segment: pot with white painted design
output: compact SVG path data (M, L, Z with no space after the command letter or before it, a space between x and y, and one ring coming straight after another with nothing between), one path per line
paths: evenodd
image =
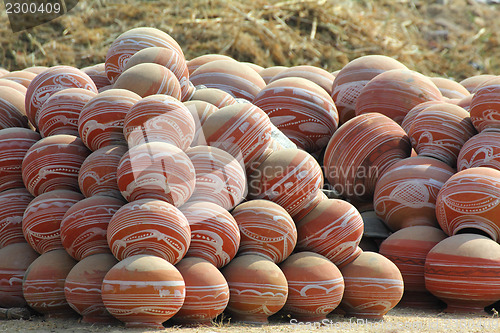
M216 106L207 102L198 100L191 100L183 103L187 108L192 115L195 123L195 133L192 141L191 146L192 147L200 145L206 145L206 141L202 129L203 125L210 115L219 110Z
M0 193L0 249L10 244L19 243L25 243L26 239L24 238L22 224L24 212L30 203L34 198L25 188L15 188L1 192Z
M232 105L237 103L236 99L229 93L217 88L205 88L201 89L197 89L191 98L191 101L203 101L211 104L218 108L222 108L226 106Z
M86 67L80 69L89 76L92 80L96 86L98 90L102 88L103 87L110 85L111 83L106 75L105 68L105 63L100 63Z
M485 82L476 90L471 100L470 111L470 115L472 123L478 132L489 131L500 131L500 98L498 97L500 92L500 78L496 77Z
M0 85L0 129L4 129L14 127L29 128L29 122L26 113L25 109L24 94L11 87Z
M461 171L467 169L475 167L489 167L500 171L500 132L492 131L484 131L470 138L462 147L457 159L457 171Z

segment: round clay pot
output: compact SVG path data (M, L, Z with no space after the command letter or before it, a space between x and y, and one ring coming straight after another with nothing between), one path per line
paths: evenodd
M162 258L173 264L175 264L181 260L187 252L190 244L191 237L191 233L188 221L181 211L169 203L159 200L143 199L128 203L117 210L110 220L107 229L107 239L109 247L114 256L119 260L132 256L141 254L154 255Z
M134 92L123 89L110 89L100 93L89 101L83 108L78 119L78 129L80 137L87 147L93 151L95 151L106 146L115 145L122 145L127 146L127 142L124 137L123 132L123 123L127 113L133 105L142 98Z
M430 77L429 79L437 86L441 93L443 97L451 99L461 99L471 94L464 86L457 82L447 78L439 77Z
M35 196L54 190L79 190L78 181L78 174L81 166L85 159L90 153L81 140L75 136L60 134L41 139L29 148L22 162L22 175L24 183L27 189Z
M317 194L314 198L314 199L310 201L308 205L301 209L298 213L294 215L294 221L299 221L312 211L318 204L324 200L328 199L328 197L323 193L322 189L317 190Z
M221 270L229 286L230 296L228 305L226 309L229 313L232 320L250 323L267 323L269 316L279 311L285 305L288 294L288 284L285 276L278 266L271 261L259 255L248 254L240 256L234 259L226 266Z
M475 167L489 167L500 171L500 132L490 131L484 131L470 138L462 147L457 159L457 171L461 171L467 169Z
M298 237L297 244L297 250L315 252L324 256L330 260L339 267L343 266L354 260L362 252L358 245L363 234L363 220L360 214L353 205L345 201L336 199L326 199L321 202L308 214L300 220L296 221Z
M296 77L289 77L273 81L260 91L253 101L254 104L262 109L269 117L272 123L300 148L312 153L320 150L326 146L329 139L337 128L338 122L338 114L334 103L331 97L322 87L307 79Z
M105 63L100 63L95 65L82 68L81 70L89 76L92 80L96 86L98 90L102 88L111 84L109 80L106 75L105 68Z
M331 186L341 195L357 201L371 201L378 179L391 165L400 160L410 156L411 147L409 138L401 127L388 117L378 113L367 113L356 117L342 125L334 134L327 145L324 157L324 173Z
M259 72L259 74L263 79L265 81L266 85L270 83L270 82L273 78L275 76L288 68L289 67L283 66L273 66L266 68Z
M409 111L408 112L404 118L401 124L401 127L406 131L404 132L409 133L409 131L414 120L419 113L424 110L430 106L435 105L446 103L448 103L444 101L428 101L419 104L415 106Z
M22 93L11 87L5 86L0 86L0 129L4 129L12 127L18 127L29 128L29 124L25 109L24 99L25 97Z
M196 183L193 195L189 198L188 202L211 202L229 210L235 207L246 195L246 177L245 172L242 166L234 157L222 150L215 147L203 146L198 146L187 149L186 154L190 159L194 167L196 174Z
M127 147L115 145L116 146L105 146L95 151L88 156L82 164L78 174L78 182L80 190L87 198L95 195L102 195L114 197L119 199L123 198L118 187L117 178L117 169L121 158L127 151Z
M159 257L148 255L135 255L121 261L110 269L104 278L102 285L102 300L107 309L112 315L126 324L127 328L144 328L163 329L162 323L170 318L180 310L185 298L185 284L181 274L171 263Z
M462 86L464 86L472 95L476 90L476 88L486 81L496 78L496 75L484 74L480 74L482 75L477 75L469 77L459 82Z
M103 303L101 293L101 287L105 276L112 267L118 263L115 257L109 253L102 253L86 257L75 265L66 277L64 288L65 297L70 307L81 315L83 322L92 323L115 324L116 320L107 310Z
M438 193L443 185L456 171L445 163L431 157L417 156L401 160L392 165L380 178L376 186L374 196L374 207L377 214L393 232L400 229L416 225L439 226L436 217L435 206Z
M193 101L204 101L209 103L213 105L218 108L221 108L227 106L232 105L237 103L236 99L230 94L220 89L214 88L206 88L202 89L197 89L190 99Z
M78 262L68 255L64 249L57 249L44 253L32 262L26 271L23 281L23 294L27 303L31 308L47 317L71 317L77 315L69 305L66 299L64 289L65 280L70 271Z
M10 189L24 187L22 176L22 169L21 167L23 159L29 148L41 138L37 132L25 128L13 127L13 128L0 129L0 192Z
M211 202L197 202L193 203L187 203L179 208L189 222L191 233L191 240L188 251L184 257L197 257L206 260L218 268L222 267L229 263L235 256L240 245L241 236L237 223L232 215L225 209Z
M46 66L31 66L26 68L22 70L25 71L26 71L37 74L37 75L41 73L47 69L49 68Z
M442 187L438 194L436 202L436 214L439 224L445 233L451 236L456 234L465 232L478 233L486 235L496 241L500 241L500 221L497 217L500 213L500 207L498 199L500 196L500 171L486 167L476 167L461 171L452 176L448 180Z
M345 311L347 316L353 316L357 318L372 319L380 319L401 300L403 293L403 278L397 266L388 259L378 253L370 252L363 252L352 262L341 269L345 285L344 295L340 306Z
M228 60L237 61L232 58L228 56L220 54L206 54L194 58L188 61L187 62L187 66L189 71L189 75L191 75L196 69L202 65L212 61L219 60Z
M272 201L281 206L293 217L316 198L318 190L323 187L324 180L321 168L314 158L305 151L298 149L289 148L274 152L263 162L259 166L248 178L249 184L249 199L264 199Z
M111 253L107 241L106 234L109 222L115 213L119 209L126 203L119 199L111 197L97 195L82 200L76 203L67 210L61 221L60 234L62 245L71 256L77 260L81 260L91 255L101 253Z
M297 242L297 231L294 221L285 209L272 201L264 200L251 200L240 204L233 209L232 214L238 225L241 235L241 240L239 250L239 255L248 254L255 254L260 255L276 263L279 263L286 259L292 252Z
M211 321L224 311L229 301L229 287L222 273L212 264L204 259L196 258L183 258L176 266L184 279L186 291L184 302L180 310L176 313L172 319L173 321L185 324L211 325Z
M13 89L25 96L27 92L27 88L22 85L22 84L15 82L11 80L5 79L0 79L0 87L8 87Z
M444 239L431 249L426 258L425 265L425 285L428 290L437 297L446 302L448 306L444 312L473 313L485 314L484 307L494 303L500 298L500 245L484 236L471 234L461 234Z
M25 188L17 188L11 189L0 192L0 249L10 244L27 242L26 241L23 234L22 223L24 213L29 204L34 198Z
M294 318L302 322L306 322L321 321L326 319L326 315L338 307L341 301L344 291L344 281L340 271L331 261L319 254L312 252L300 252L293 254L280 264L280 268L283 272L288 282L288 297L283 310L287 312Z
M402 275L404 283L404 293L401 301L399 305L418 308L436 308L440 307L439 301L431 294L427 290L425 286L424 268L427 255L432 248L448 236L440 229L428 226L413 226L402 229L392 234L381 243L379 253L383 255L394 263L399 269Z
M299 66L295 66L279 71L267 84L271 83L277 80L284 78L293 77L297 78L298 77L310 80L321 87L332 97L333 91L333 82L335 78L332 74L325 70L321 68L313 66L307 65L301 65Z
M472 98L470 108L470 118L475 128L480 132L488 130L500 131L500 99L498 95L500 92L500 78L496 77L487 81L477 88Z
M118 186L124 198L129 202L140 199L155 199L164 200L178 207L185 203L193 193L195 186L195 169L188 156L180 149L168 143L162 142L153 142L136 146L132 148L121 157L117 170L117 180Z
M192 101L184 102L184 104L192 115L195 123L195 133L192 141L191 146L203 145L207 145L202 129L203 125L210 115L219 110L216 106L204 101L194 100Z
M40 255L32 249L30 245L24 242L24 243L11 244L0 249L0 257L2 258L0 261L0 307L5 308L26 307L27 305L23 295L22 282L23 284L23 278L28 267Z
M0 74L0 79L6 79L20 84L27 88L32 80L37 76L35 75L37 74L26 71L15 71L4 74L4 75Z
M85 198L77 192L66 190L57 190L42 194L33 199L27 206L22 219L22 228L25 239L38 253L42 254L51 250L63 248L60 232L61 228L61 223L67 210L79 201Z
M130 109L125 117L123 132L129 148L145 143L158 141L159 142L167 142L185 151L192 143L195 133L196 128L193 116L184 104L172 97L167 95L153 95L145 98L138 102Z

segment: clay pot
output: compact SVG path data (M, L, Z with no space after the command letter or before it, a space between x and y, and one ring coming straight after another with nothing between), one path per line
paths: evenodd
M431 294L427 290L425 286L424 268L427 255L432 248L448 236L440 229L428 226L412 226L398 231L392 234L381 243L379 253L383 255L394 263L400 271L402 275L404 283L404 293L401 301L399 305L418 308L436 308L440 307L439 301Z
M448 103L449 102L441 101L429 101L418 104L409 111L408 112L404 118L401 124L401 127L406 131L404 132L409 133L409 131L414 120L419 113L424 110L430 106L435 105L446 103Z
M127 146L127 142L124 137L123 132L123 123L127 113L133 105L142 98L134 92L123 89L110 89L100 93L89 101L83 108L78 119L78 129L80 137L87 147L93 151L95 151L106 146L115 145L122 145Z
M318 204L324 200L328 199L328 198L320 188L317 192L317 194L314 198L314 199L310 201L308 205L307 205L294 215L294 221L299 221L312 211Z
M357 318L374 319L380 319L401 300L403 293L403 278L397 266L388 259L378 253L370 252L363 252L352 262L341 269L345 285L344 295L340 306L345 311L347 316L353 316Z
M163 329L162 323L170 318L180 310L185 298L185 284L181 274L172 264L159 257L148 255L136 255L123 260L111 268L105 276L102 285L102 300L108 311L115 317L125 323L127 328L144 328Z
M266 84L259 74L249 66L242 63L231 60L215 60L204 64L199 67L191 74L190 79L195 86L199 85L203 85L209 88L215 88L220 89L229 93L236 98L242 98L251 102L259 92Z
M324 256L330 260L339 267L341 267L354 260L362 251L358 246L363 234L363 220L360 214L353 205L345 201L336 199L326 199L319 203L310 213L300 220L296 221L298 237L297 244L297 250L315 252Z
M295 77L289 77L273 81L260 91L253 101L254 104L262 109L269 117L272 123L300 148L312 153L322 149L327 145L329 139L337 128L338 122L338 114L334 103L330 96L322 87L307 79Z
M6 86L0 86L0 129L4 129L12 127L18 127L29 128L29 124L25 109L24 100L24 95L20 92L13 88Z
M459 82L459 83L467 89L471 94L475 93L477 87L489 80L492 79L496 78L496 75L482 74L481 75L477 75L469 77Z
M270 82L273 78L275 76L288 68L289 67L283 66L272 66L266 68L259 72L259 74L263 79L265 81L266 85L270 83Z
M336 131L328 143L324 156L325 176L335 191L345 197L359 201L371 201L378 179L391 165L400 160L410 156L411 147L409 138L401 127L391 119L379 113L368 113L356 117L347 122Z
M58 134L65 134L79 136L78 127L78 120L81 111L87 102L97 95L95 92L80 88L68 88L53 94L48 98L38 110L35 116L35 121L41 133L42 137L46 137Z
M65 297L70 307L81 315L83 322L92 323L115 324L116 320L107 310L103 303L101 293L101 287L105 276L112 267L119 262L109 253L102 253L86 257L75 265L66 277L64 288Z
M202 89L197 89L190 99L195 102L196 100L208 102L218 108L221 108L227 106L232 105L237 103L236 99L230 94L220 89L214 88L206 88Z
M173 316L172 321L187 324L210 325L212 320L224 311L229 301L229 287L222 273L213 265L208 261L198 258L183 258L176 266L184 279L186 291L184 303L179 311Z
M145 98L138 102L130 109L125 117L123 132L129 148L145 143L158 141L159 142L167 142L185 151L192 143L195 133L196 128L194 118L185 105L171 96L163 95L153 95Z
M61 223L67 210L85 197L77 192L66 190L57 190L42 194L33 199L26 208L22 221L22 228L25 239L38 253L42 254L51 250L63 248L60 232L61 228Z
M29 148L39 140L40 140L40 135L32 130L18 127L0 129L0 192L10 189L24 187L22 176L22 171L21 167L23 159Z
M462 234L446 238L431 249L426 258L425 265L425 287L434 295L448 304L444 312L472 313L470 312L485 314L484 308L500 299L499 279L500 275L500 245L484 236L471 234Z
M117 183L117 169L121 158L127 151L127 146L104 146L89 155L82 164L78 176L78 182L80 190L87 198L96 195L103 195L121 199L122 196Z
M29 148L22 162L22 175L24 183L27 189L35 196L54 190L70 190L79 191L78 174L81 166L85 159L90 153L81 140L75 136L60 134L41 139Z
M321 68L313 66L305 65L300 65L302 66L297 66L286 68L275 75L267 84L271 83L277 80L284 78L293 77L297 78L298 77L306 79L311 81L323 88L331 97L333 93L333 82L335 78L332 74L325 70Z
M451 236L459 233L468 232L486 235L496 241L500 241L500 222L497 217L500 213L500 206L498 202L500 195L500 171L486 167L476 167L461 171L452 176L442 187L438 194L436 202L436 214L439 224L445 233Z
M26 71L14 71L4 74L5 75L0 74L0 79L6 79L20 84L27 88L32 80L36 77L36 74Z
M194 58L188 61L187 62L187 66L189 71L189 75L190 75L200 66L215 60L231 60L236 62L237 61L228 56L220 54L206 54Z
M0 257L2 258L0 261L0 307L5 308L26 307L27 305L23 295L22 283L27 267L40 255L34 251L28 243L17 243L15 244L11 244L0 249Z
M484 131L470 138L462 147L457 159L457 171L461 171L465 169L476 167L489 167L500 171L500 133L493 131Z
M268 116L258 107L251 104L237 104L228 106L222 108L210 115L203 125L202 128L205 139L208 145L219 148L229 153L239 161L242 161L247 169L255 159L256 159L270 146L271 130L271 123Z
M204 101L195 100L193 101L184 102L184 104L192 115L195 123L195 133L191 145L191 147L199 145L206 145L205 137L202 131L202 127L208 117L215 112L219 110L216 106Z
M286 259L292 252L297 242L297 232L295 224L293 220L286 210L277 204L267 200L253 200L242 203L235 207L231 214L232 214L238 225L241 235L241 240L239 250L239 255L248 254L258 254L276 263L279 263Z
M361 91L356 101L355 108L356 115L374 112L377 112L387 116L399 124L401 124L405 116L412 108L421 103L428 101L434 100L438 101L444 99L437 86L427 77L417 72L405 69L395 69L384 72L378 75L367 83Z
M173 264L175 264L181 260L187 252L190 244L191 237L191 233L188 221L179 209L164 201L158 200L143 199L131 202L119 208L109 221L107 232L107 241L112 253L118 260L122 260L128 257L141 254L154 255L162 258Z
M453 103L463 108L467 111L470 112L470 109L472 101L474 95L472 94L469 95L459 100L449 100L450 103Z
M81 260L93 254L106 253L111 253L107 241L106 234L109 222L115 213L120 208L126 203L121 200L112 197L100 196L95 196L81 200L76 203L67 210L62 219L60 229L61 242L63 246L70 255L77 260Z
M25 96L27 92L27 88L22 85L22 84L15 82L11 80L4 79L0 79L0 87L6 87L11 88Z
M100 63L95 65L82 68L81 70L89 76L92 80L96 86L98 90L102 88L111 84L109 80L106 75L105 68L105 63Z
M372 79L379 74L389 70L398 69L407 69L407 67L395 59L381 55L367 55L355 59L351 61L340 70L335 77L332 88L332 97L338 110L340 124L344 123L355 116L355 107L356 101L363 87Z
M340 304L344 291L344 281L340 271L333 263L326 258L316 253L310 252L300 252L293 254L280 264L280 268L283 272L288 282L288 297L283 310L287 312L294 318L302 322L309 322L326 320L326 315L335 309Z
M500 99L498 95L500 92L500 78L496 77L487 81L477 88L472 98L470 108L470 118L474 126L479 133L486 130L491 131L489 130L500 131Z
M56 249L43 254L32 262L26 271L23 281L23 292L26 302L31 308L49 318L56 317L71 317L77 315L69 305L66 299L64 289L65 279L77 262L67 254L64 249Z
M140 199L155 199L164 200L178 207L185 203L193 193L195 186L195 169L188 156L180 149L168 143L160 142L152 142L133 147L121 157L117 170L117 180L118 186L124 198L129 202Z
M45 66L31 66L26 68L22 70L25 71L26 71L37 74L37 75L41 73L47 69L49 68Z
M0 192L0 249L10 244L27 242L26 241L23 234L22 223L24 213L29 204L34 198L25 188L17 188L11 189Z
M138 27L126 31L116 38L110 46L106 55L105 66L106 74L111 83L114 83L124 70L128 60L130 57L140 50L150 47L164 47L172 50L180 56L184 57L182 50L176 41L168 34L158 29L149 27Z
M439 77L430 77L429 79L437 86L441 93L443 97L451 99L461 99L471 94L464 86L457 82L447 78Z
M433 158L422 156L417 156L401 160L392 165L380 178L376 186L374 196L374 207L377 214L393 232L403 228L418 225L425 225L438 227L435 210L436 199L439 191L443 185L456 171L445 163Z
M240 162L228 153L215 147L203 146L198 146L187 149L186 154L190 159L194 167L196 174L196 183L193 195L189 198L188 202L210 202L218 205L228 210L234 208L246 195L246 177L245 172Z
M456 166L457 158L461 148L467 140L477 133L476 132L470 120L469 113L462 108L456 105L447 103L430 106L425 109L416 116L410 129L409 134L413 147L420 156L426 156L435 158L444 162L452 167Z
M53 66L38 74L31 82L27 90L25 100L26 113L29 120L35 127L37 127L36 118L36 114L48 98L58 91L69 88L80 88L88 90L97 94L97 88L91 78L81 70L70 66Z
M323 187L323 176L321 168L314 158L303 150L290 148L274 152L263 162L259 166L248 178L249 190L249 199L264 199L272 201L281 206L293 217L316 198L318 190Z
M218 268L222 267L229 263L235 256L240 245L241 236L238 225L232 215L225 209L215 204L208 202L197 202L193 203L187 203L179 208L188 221L191 232L191 241L185 257L197 257L206 260Z
M230 296L228 305L226 309L229 313L233 321L240 321L250 323L267 323L269 316L279 311L285 304L288 294L288 284L285 276L278 266L271 261L259 255L248 254L240 256L234 259L226 266L221 270L229 286Z

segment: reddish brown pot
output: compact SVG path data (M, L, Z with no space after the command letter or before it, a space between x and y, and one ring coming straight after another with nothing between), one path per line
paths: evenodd
M0 249L10 244L26 242L23 233L22 223L24 214L27 207L34 198L25 188L16 188L0 192Z
M477 87L478 87L485 82L491 79L496 78L496 75L483 74L481 75L477 75L469 77L459 82L463 86L472 94L475 92Z
M81 70L89 76L92 80L96 86L98 90L105 86L107 86L111 84L109 80L106 75L105 68L105 63L100 63L95 65L82 68Z
M203 125L210 115L219 110L216 106L207 102L198 100L191 100L193 101L183 102L192 115L195 123L195 134L190 147L201 145L206 145L206 141L202 129Z
M2 75L0 72L0 79L6 79L20 84L27 88L32 80L37 76L35 75L37 74L26 71L15 71L7 73L6 73Z
M187 66L189 71L189 75L191 75L196 69L202 65L212 61L219 60L230 60L237 61L232 58L228 56L220 54L206 54L194 58L188 61L187 62Z
M24 94L11 87L0 85L0 129L4 129L12 127L16 127L29 128L29 124L25 109L24 98ZM5 80L5 81L10 82L13 84L17 84L17 83Z
M500 78L496 77L485 82L478 87L472 98L470 108L470 116L472 123L479 133L480 131L491 130L500 131L500 99L498 96L500 92Z
M198 100L207 102L213 105L218 108L221 108L227 106L232 105L237 103L236 99L230 94L220 89L214 88L205 88L201 89L196 89L195 93L192 95L191 100L194 101Z
M409 131L414 120L419 113L424 110L430 106L444 103L448 103L444 101L428 101L419 104L413 107L406 115L403 120L401 124L401 127L406 131L404 132L409 133Z
M266 85L270 83L270 82L273 78L275 76L281 72L287 69L289 67L283 66L272 66L264 69L259 72L259 75L263 78L266 83Z
M500 299L500 245L488 238L480 235L468 234L462 234L446 238L431 249L426 258L425 267L425 285L428 290L437 297L446 302L448 306L445 311L450 312L468 313L472 312L485 314L484 307L494 303Z
M443 96L443 97L451 99L461 99L471 94L464 86L457 82L447 78L439 77L430 77L430 79L438 88Z
M325 70L321 68L313 66L307 65L302 65L286 68L278 73L272 78L268 84L272 82L283 78L292 77L298 77L307 79L313 82L321 87L331 96L333 92L332 90L333 82L335 78L332 74Z
M500 171L500 132L490 131L484 131L470 138L462 147L457 159L457 171L461 171L467 169L475 167L489 167Z

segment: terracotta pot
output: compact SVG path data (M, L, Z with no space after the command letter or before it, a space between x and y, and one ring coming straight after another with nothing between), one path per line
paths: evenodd
M368 113L356 117L347 122L338 129L331 138L326 148L324 159L324 173L330 184L339 194L352 200L363 201L372 201L373 194L379 177L393 164L402 159L410 156L411 147L409 138L401 127L391 119L379 113Z
M241 236L238 225L232 215L225 209L215 204L208 202L197 202L193 203L187 203L179 208L189 222L191 233L191 240L186 257L197 257L206 260L218 268L222 267L229 263L235 256L240 245Z
M272 123L300 148L310 152L316 152L326 146L330 137L334 133L337 128L338 122L338 114L334 103L330 96L322 87L307 79L296 77L289 77L276 80L274 80L263 89L259 93L252 102L262 109L269 117Z
M296 214L294 216L294 221L299 221L312 211L318 204L324 200L329 199L321 189L317 191L317 194L313 200L311 200L309 204L303 208Z
M6 87L11 88L25 96L27 92L27 88L22 85L22 84L15 82L11 80L4 79L0 79L0 87Z
M0 249L10 244L27 242L26 241L23 234L22 223L24 213L29 204L34 198L25 188L16 188L0 192Z
M26 71L15 71L7 73L3 74L0 74L0 79L6 79L20 84L27 88L32 80L37 76L35 75L37 74Z
M197 146L187 149L186 154L193 164L196 174L196 183L194 191L187 202L210 202L218 205L228 210L230 210L243 200L247 192L246 175L243 167L238 160L228 153L215 147L203 146Z
M150 47L164 47L172 50L180 56L184 57L182 50L176 41L168 34L158 29L150 27L139 27L128 30L117 37L110 46L106 55L105 66L106 74L111 83L114 83L124 70L128 60L130 57L140 50Z
M16 243L0 248L0 255L2 259L0 261L0 307L5 308L26 307L27 305L23 295L22 282L23 284L23 278L28 267L40 255L34 251L28 243Z
M24 236L27 242L32 246L34 250L41 254L56 249L62 249L61 237L60 233L62 220L67 210L85 197L77 192L66 190L57 190L42 194L33 199L27 206L22 219L22 228Z
M272 201L281 206L293 217L314 200L317 195L317 191L323 187L323 177L321 168L314 158L303 150L291 148L273 152L248 178L249 183L249 199L264 199Z
M91 153L85 146L81 140L75 136L60 134L41 139L29 148L22 162L22 175L24 183L27 189L35 196L55 190L79 190L78 181L78 173L81 166L87 156Z
M226 266L221 270L229 286L230 296L228 305L226 309L229 313L232 320L250 323L267 323L269 316L279 311L285 304L288 294L288 284L285 276L278 266L271 261L259 255L248 254L240 256L234 259Z
M481 75L477 75L469 77L461 81L460 84L463 86L472 94L477 90L475 89L483 83L491 79L496 78L496 75L482 74Z
M298 78L298 77L306 79L311 81L323 88L330 96L333 94L332 86L335 78L332 74L325 70L321 68L313 66L307 65L300 65L291 67L277 73L267 84L271 83L277 80L284 78L293 77Z
M401 300L403 293L403 278L397 266L388 259L378 253L370 252L364 252L352 262L341 269L345 285L344 295L340 307L346 311L346 316L353 316L358 318L373 319L380 319Z
M191 96L191 101L204 101L209 103L213 105L218 108L221 108L227 106L232 105L237 103L236 99L230 94L220 89L214 88L204 88L202 89L196 89L195 93Z
M228 56L220 54L206 54L194 58L188 61L187 62L187 66L189 71L189 75L190 75L199 67L204 64L217 60L231 60L236 62L237 61Z
M380 178L376 186L374 196L374 207L377 214L393 232L400 229L416 225L439 226L436 217L435 206L438 193L443 185L456 171L445 163L431 157L417 156L401 160L392 165Z
M240 204L233 209L232 214L238 225L241 235L241 240L238 253L241 255L246 254L255 254L260 255L276 263L279 263L286 259L293 251L297 242L297 231L294 221L285 209L272 201L264 200L252 200Z
M486 131L500 131L500 99L498 95L500 92L500 78L496 77L487 81L477 88L472 98L470 108L470 118L474 126L478 132Z
M194 137L191 144L191 147L201 145L206 145L205 137L202 130L202 126L211 114L219 110L216 106L205 101L193 100L194 101L183 102L192 115L195 123L195 132Z
M180 149L168 143L160 142L152 142L133 147L121 157L117 170L117 180L118 186L124 198L129 202L141 199L157 199L166 201L178 207L185 203L193 193L195 186L195 170L193 165L188 156Z
M420 156L426 156L436 158L446 163L452 167L456 166L457 158L461 148L467 140L477 133L476 132L470 120L469 113L462 108L456 105L447 103L430 106L421 112L416 116L410 129L409 134L413 147Z
M121 199L122 197L117 181L117 169L121 158L127 151L127 146L114 146L105 146L95 151L88 156L82 164L78 176L78 182L80 190L87 198L95 195L103 195Z
M93 151L95 151L106 146L115 145L120 145L127 146L127 142L124 137L123 132L123 123L127 113L133 105L142 98L138 95L131 91L123 89L110 89L100 93L89 101L83 108L78 119L78 129L80 137L87 147Z
M0 129L4 129L12 127L16 127L29 128L29 124L25 109L24 98L24 94L11 87L0 85ZM12 82L13 84L16 82Z
M147 199L143 199L128 203L117 210L110 220L107 229L107 239L109 247L114 256L119 260L132 256L141 254L154 255L162 258L173 264L175 264L181 260L187 252L190 244L191 234L188 221L179 209L164 201Z
M443 97L451 99L461 99L471 94L464 86L454 80L442 77L430 77L429 79L437 86L443 96Z
M449 235L454 235L458 233L468 232L486 235L496 241L500 241L500 222L497 217L500 213L500 206L498 200L500 196L500 171L491 168L483 167L476 167L461 171L452 176L442 187L437 197L436 206L436 214L439 224L445 233Z
M383 255L394 263L399 269L402 275L404 283L404 293L401 301L399 305L418 308L440 308L439 300L426 290L424 272L426 257L430 250L437 244L448 237L441 229L428 226L412 226L395 232L382 242L379 253Z
M71 256L77 260L81 260L91 255L101 253L111 253L107 241L106 234L109 222L115 213L120 208L126 203L118 198L103 196L95 196L81 200L76 203L67 210L62 219L60 229L61 244Z
M25 71L26 71L37 74L37 75L41 73L47 69L49 68L46 66L31 66L26 68L22 70Z
M86 103L98 94L97 93L86 89L78 88L69 88L57 92L51 95L36 112L35 121L43 138L58 134L65 134L79 136L78 127L78 120L81 112Z
M471 234L462 234L446 238L431 249L426 258L425 267L425 285L428 290L437 297L446 302L448 306L444 312L451 312L468 313L472 312L484 314L484 308L500 299L499 279L500 275L500 245L484 236Z
M180 310L173 316L172 321L179 322L184 324L211 325L211 321L224 311L229 301L229 287L222 273L213 265L208 261L198 258L183 258L176 266L183 278L185 283L186 293L184 302Z
M77 262L67 254L64 249L57 249L44 253L32 262L26 271L23 281L23 294L27 303L31 308L47 317L69 317L77 315L69 305L65 297L64 286L66 277Z
M319 203L310 213L300 220L296 221L298 237L297 246L297 250L315 252L324 256L330 260L339 267L342 267L356 258L362 251L358 246L363 234L363 220L356 208L346 201L335 199L327 199Z
M294 318L302 322L309 322L326 320L326 315L335 309L340 304L344 290L344 281L340 271L333 263L326 258L316 253L310 252L298 252L287 258L280 266L288 282L288 297L283 310L288 313Z
M96 86L98 90L103 87L112 84L109 80L106 75L105 68L105 63L100 63L98 64L82 68L81 70L89 76L92 80Z
M449 102L441 101L428 101L419 104L415 106L409 111L408 112L404 118L401 124L401 126L405 131L408 134L412 124L414 120L419 113L424 110L430 106L435 105L446 103L448 103Z
M123 132L129 148L145 143L158 141L159 142L167 142L185 151L192 143L195 133L196 128L194 119L191 113L184 104L172 97L167 95L153 95L145 98L138 102L130 109L125 117Z
M101 287L105 276L112 267L118 263L118 262L111 253L101 253L86 257L74 266L66 277L64 288L65 297L70 307L81 315L83 322L92 323L116 324L116 320L107 310L102 300L101 291Z
M289 67L283 66L270 66L272 67L268 67L259 72L259 74L263 79L265 81L266 85L270 83L270 82L273 78L275 76L288 68Z
M0 192L10 189L24 187L22 176L22 171L21 167L23 159L29 148L41 138L39 134L29 129L14 127L14 128L0 129Z
M500 132L490 131L484 131L470 138L462 147L457 159L457 171L461 171L467 169L475 167L489 167L500 171Z
M102 285L102 300L108 311L115 317L125 323L127 327L163 329L162 323L170 318L180 310L185 298L185 284L181 274L172 264L159 257L147 255L136 255L123 260L111 268L105 276Z

